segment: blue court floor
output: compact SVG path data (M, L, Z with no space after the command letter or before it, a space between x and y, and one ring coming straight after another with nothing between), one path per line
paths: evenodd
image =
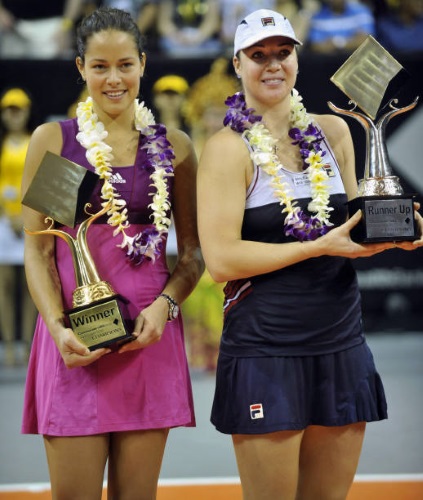
M359 475L390 474L423 474L423 331L420 332L374 333L368 336L368 342L372 350L387 393L389 417L387 421L369 424L358 470ZM180 428L171 431L161 474L161 479L196 478L220 478L237 476L236 465L232 450L230 437L219 434L209 422L209 416L214 386L214 375L192 371L192 377L197 420L197 427L193 429ZM2 365L2 347L0 342L0 484L48 482L48 473L41 436L20 436L20 424L26 367L6 368Z

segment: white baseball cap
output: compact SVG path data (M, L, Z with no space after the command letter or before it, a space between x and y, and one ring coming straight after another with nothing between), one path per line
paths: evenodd
M290 38L295 44L302 45L302 43L297 39L294 31L288 19L279 13L268 9L260 9L253 12L243 19L238 26L235 34L234 43L234 54L236 55L239 51L249 47L264 39L275 36L280 36Z

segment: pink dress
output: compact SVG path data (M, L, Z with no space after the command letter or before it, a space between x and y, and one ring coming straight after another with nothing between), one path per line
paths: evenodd
M41 317L39 317L36 326L27 374L22 429L22 433L61 436L91 435L101 433L195 425L191 385L185 349L182 318L167 323L161 341L144 349L122 354L112 353L103 357L89 366L67 369ZM134 319L142 309L149 305L163 289L169 276L164 249L155 262L145 261L140 267L131 264L117 245L121 239L112 237L113 229L103 221L91 225L88 230L87 241L101 279L109 282L116 292L128 299L130 316ZM139 150L134 166L113 168L115 186L127 202L131 225L127 233L133 236L149 223L150 184L149 175L143 168L143 151ZM76 286L71 255L68 245L61 238L56 238L56 261L62 285L62 294L65 308L72 308L72 293ZM76 140L77 127L76 120L61 121L64 143L61 155L92 170L85 157L85 151ZM99 209L99 184L92 195L93 212ZM74 236L77 229L63 228Z

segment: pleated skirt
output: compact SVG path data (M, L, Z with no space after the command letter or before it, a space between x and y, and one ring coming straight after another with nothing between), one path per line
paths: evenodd
M359 345L339 352L323 355L286 357L249 357L239 358L220 354L217 367L215 395L212 408L211 421L218 431L227 434L259 434L285 430L302 430L311 425L330 426L341 426L363 421L369 422L387 419L387 405L383 385L374 363L373 356L367 344L364 342Z

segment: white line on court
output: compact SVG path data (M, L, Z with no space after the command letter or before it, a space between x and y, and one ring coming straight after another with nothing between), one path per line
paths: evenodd
M240 484L239 477L217 477L213 478L207 477L202 478L191 478L163 479L159 480L159 486L178 486L201 485ZM423 482L423 473L421 474L359 474L355 476L354 482ZM0 485L0 492L13 492L17 491L38 492L46 491L50 490L50 483L23 483L21 484L8 484ZM105 481L104 486L108 485Z

